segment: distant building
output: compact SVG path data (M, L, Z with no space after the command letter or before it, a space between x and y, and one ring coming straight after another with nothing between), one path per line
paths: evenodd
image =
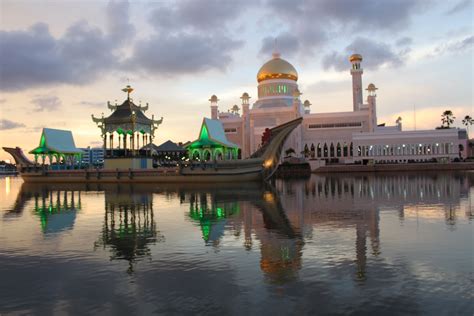
M424 161L434 160L445 161L467 157L467 136L464 129L453 129L402 131L402 118L397 119L394 126L386 126L377 122L376 86L372 83L368 85L366 104L363 99L361 55L357 54L350 56L353 102L351 111L320 113L311 113L311 103L307 100L303 102L300 99L301 93L297 86L298 74L295 68L275 52L272 58L261 67L257 74L258 88L258 100L251 106L249 93L242 94L241 114L237 105L232 106L227 112L219 112L216 96L211 97L211 119L221 121L228 140L238 145L241 150L243 158L247 158L260 147L265 130L287 122L299 117L303 118L302 124L292 132L284 146L283 152L291 148L299 155L304 156L315 166L328 162L339 163L370 163Z
M105 152L103 148L101 147L91 148L90 146L86 148L81 148L83 151L81 163L86 165L95 166L103 165L104 161Z

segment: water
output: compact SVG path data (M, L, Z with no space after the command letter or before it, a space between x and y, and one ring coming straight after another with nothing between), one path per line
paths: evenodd
M473 314L473 265L474 173L461 173L313 176L307 180L277 181L270 185L242 184L213 186L103 185L25 185L20 178L0 178L0 314L98 314L102 315L159 314L252 314L267 315L298 314L434 314L438 315Z

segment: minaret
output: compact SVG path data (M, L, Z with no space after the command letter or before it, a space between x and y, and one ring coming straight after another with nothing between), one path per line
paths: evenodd
M367 88L368 94L367 99L369 114L369 128L370 132L374 132L377 126L377 122L376 103L376 91L377 89L373 83L370 83Z
M247 92L244 92L241 97L240 99L242 100L242 116L245 116L249 114L249 99L251 98Z
M349 59L352 65L351 71L352 79L353 101L353 110L358 111L360 107L363 103L362 88L362 78L363 70L361 67L362 56L359 54L352 54Z
M211 119L218 119L218 102L219 100L216 95L212 95L210 99L209 100L211 103Z
M248 93L244 92L241 97L242 103L242 158L246 158L251 155L250 154L250 122L249 103L250 97Z

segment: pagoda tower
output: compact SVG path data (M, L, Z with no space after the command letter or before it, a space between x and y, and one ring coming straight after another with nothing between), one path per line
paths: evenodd
M105 153L105 168L150 168L152 164L151 157L147 157L150 152L142 149L145 146L152 143L159 125L163 122L163 117L156 121L153 114L150 120L145 114L149 107L148 103L144 106L136 105L130 97L130 93L134 90L129 84L122 91L127 93L127 99L120 105L112 105L109 100L107 107L113 112L107 117L96 118L92 114L92 119L101 130L101 136L103 139L103 146Z

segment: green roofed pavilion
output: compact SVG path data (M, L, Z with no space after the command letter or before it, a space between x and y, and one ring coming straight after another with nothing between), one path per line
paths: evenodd
M53 161L55 157L58 164L61 160L65 164L72 164L81 158L83 151L75 146L72 131L47 128L43 128L39 144L39 146L29 152L30 154L34 154L35 158L35 162L37 162L38 157L42 157L43 165L46 156L50 159L50 165Z
M238 159L239 146L227 140L222 123L217 120L213 120L208 118L204 118L200 129L199 138L186 146L189 157L193 160L201 160L208 161L213 160L234 159Z

